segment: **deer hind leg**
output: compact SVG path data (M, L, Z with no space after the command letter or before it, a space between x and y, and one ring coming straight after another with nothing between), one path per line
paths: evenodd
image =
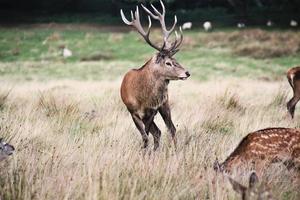
M155 150L159 147L159 143L161 134L161 132L154 122L154 118L157 113L157 110L156 110L151 109L147 110L144 119L143 117L143 122L145 126L145 130L148 136L149 131L151 133L154 139L154 150Z
M145 126L141 118L136 114L132 114L132 118L137 128L141 134L143 141L144 145L143 143L143 148L147 148L149 140L148 137L148 135L145 129Z
M166 103L162 105L159 109L159 113L160 113L172 137L174 143L175 149L177 146L176 133L176 129L172 121L171 117L171 113L170 108L168 102L166 102Z
M154 150L158 150L156 149L160 146L159 145L161 134L161 132L154 122L152 122L149 131L150 129L150 133L153 135L154 141Z
M294 118L294 113L296 105L300 99L300 96L296 96L294 95L287 104L287 108L292 118Z

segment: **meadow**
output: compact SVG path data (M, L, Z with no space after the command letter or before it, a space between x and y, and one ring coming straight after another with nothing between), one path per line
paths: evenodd
M234 193L227 179L215 173L212 168L215 159L224 160L247 133L267 127L300 127L298 110L294 121L289 118L286 111L286 103L291 96L291 90L285 76L286 69L300 64L300 32L296 30L262 30L258 28L241 30L229 29L215 30L210 33L205 33L201 30L186 31L184 43L181 50L176 56L177 60L193 74L188 80L171 82L169 88L173 119L177 129L178 147L176 152L161 118L157 116L155 120L162 131L161 147L155 153L152 149L153 141L146 151L141 150L142 142L141 138L120 98L119 90L122 77L130 68L137 68L144 64L154 53L137 34L123 27L95 27L88 25L35 24L15 27L0 27L0 135L16 147L16 151L12 157L0 163L0 196L4 199L158 199L240 199L240 196ZM287 171L281 164L277 164L264 174L262 181L270 188L273 195L279 199L292 199L296 200L300 198L300 183L294 180L294 171ZM73 57L63 58L59 48L63 44L73 51ZM234 178L246 184L249 173L244 176L233 175ZM159 32L155 29L152 36L153 40L160 41Z

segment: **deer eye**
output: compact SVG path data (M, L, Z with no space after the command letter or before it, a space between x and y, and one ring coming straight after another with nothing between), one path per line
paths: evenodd
M170 62L166 62L166 65L171 66L171 63Z

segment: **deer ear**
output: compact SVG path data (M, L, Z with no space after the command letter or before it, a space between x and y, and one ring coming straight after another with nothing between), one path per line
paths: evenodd
M252 172L249 178L249 188L253 188L259 181L257 174L254 172Z
M231 184L234 190L239 193L243 195L241 196L244 196L247 189L247 188L236 181L229 177L228 177Z

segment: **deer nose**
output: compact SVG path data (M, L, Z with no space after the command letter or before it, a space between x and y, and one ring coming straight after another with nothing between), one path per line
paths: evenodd
M190 75L190 74L187 70L185 73L188 78Z

